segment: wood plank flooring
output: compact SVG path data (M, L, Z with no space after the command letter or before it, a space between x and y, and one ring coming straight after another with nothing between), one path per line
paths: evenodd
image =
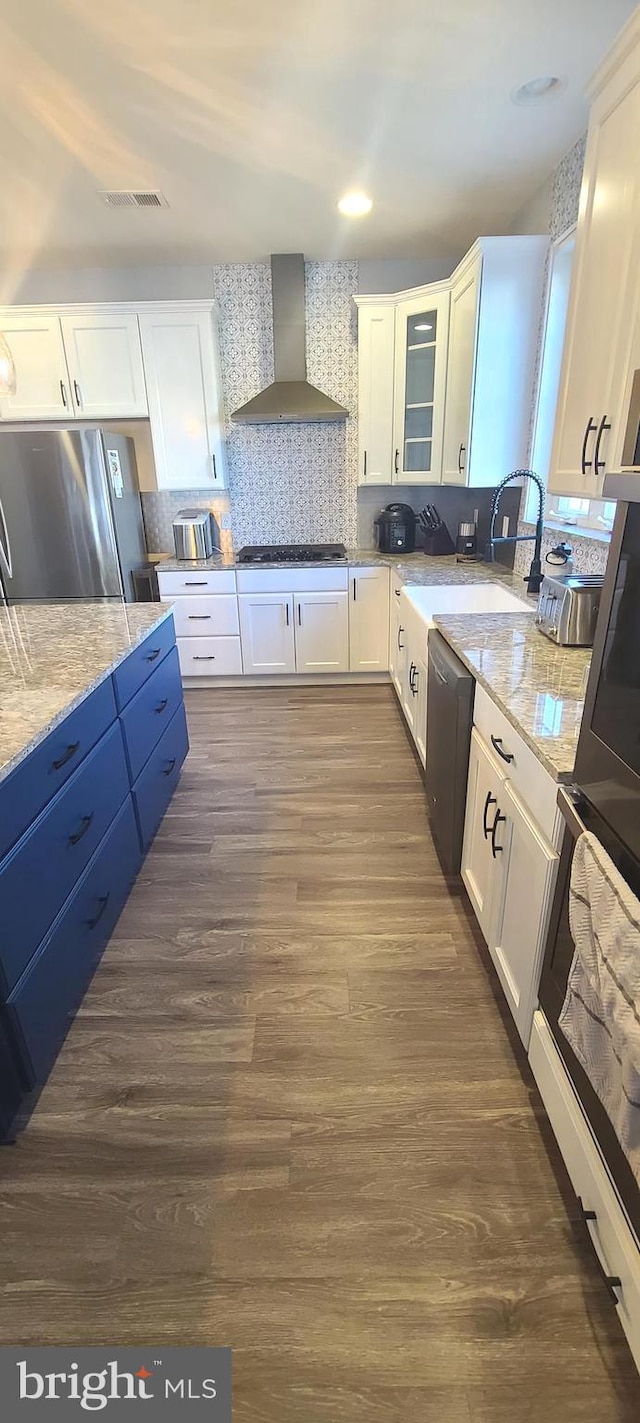
M461 891L443 880L429 835L421 779L390 688L190 692L188 707L192 752L172 805L36 1112L16 1146L0 1150L0 1343L227 1343L234 1348L234 1423L630 1423L640 1417L640 1383L591 1249L585 1242L561 1162Z

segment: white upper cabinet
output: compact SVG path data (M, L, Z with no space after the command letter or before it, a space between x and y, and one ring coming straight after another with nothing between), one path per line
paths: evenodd
M389 571L386 567L358 568L351 567L349 571L349 620L350 670L354 672L372 672L387 671L389 663Z
M14 396L0 395L0 419L7 421L37 420L64 420L73 415L72 398L59 317L51 314L38 314L28 315L5 310L0 312L0 329L5 337L14 361L16 372L16 392Z
M140 328L158 489L188 489L225 488L225 470L222 430L221 388L216 333L211 308L194 309L186 306L140 314Z
M359 450L359 482L363 484L388 484L392 481L393 465L393 401L395 330L395 307L389 304L377 306L373 304L360 307L358 312Z
M393 476L396 482L430 484L441 481L449 310L449 291L435 286L414 297L403 299L396 306Z
M78 417L89 419L120 419L147 415L147 402L138 319L137 315L108 308L93 313L62 316L61 323L73 404Z
M628 397L629 362L638 320L640 236L640 166L637 159L640 140L640 15L637 10L595 80L589 126L549 482L551 492L599 499L605 474L619 471L616 457L621 454L621 429Z
M526 465L545 263L549 243L545 237L480 238L452 276L442 483L489 488L511 471Z

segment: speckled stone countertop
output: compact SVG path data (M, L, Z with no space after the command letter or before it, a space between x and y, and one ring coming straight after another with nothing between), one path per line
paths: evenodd
M530 614L436 615L433 621L452 648L519 732L554 779L564 781L572 777L591 655L591 649L557 647L538 631Z
M499 582L525 598L527 597L525 584L521 574L517 574L502 565L470 561L458 561L455 555L432 557L420 552L399 557L370 550L349 548L344 558L325 562L281 562L266 564L241 563L235 553L216 554L206 560L188 561L164 559L155 566L158 572L193 570L212 571L230 569L252 569L312 568L337 566L368 567L378 565L390 567L405 585L454 585L487 582Z
M130 605L80 602L76 604L21 604L0 608L0 782L14 767L125 658L146 635L172 613L170 605L161 603Z

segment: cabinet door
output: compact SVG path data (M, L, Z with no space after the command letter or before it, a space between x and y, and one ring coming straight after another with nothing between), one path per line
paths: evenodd
M358 388L359 454L359 484L388 484L392 481L393 458L393 412L395 309L393 305L359 307L358 315Z
M442 477L443 483L464 485L469 461L471 420L475 365L477 322L480 286L481 258L464 272L461 278L452 289L451 295L444 434L443 470Z
M351 568L349 590L349 622L350 670L357 672L386 671L389 665L389 570L385 568Z
M246 674L271 674L294 673L296 669L295 660L293 594L258 593L239 595L239 606L243 665Z
M461 873L474 910L485 939L490 939L493 906L497 879L502 871L503 855L492 850L492 830L501 802L504 798L504 779L497 770L475 727L472 732L469 765Z
M414 698L414 737L416 745L422 764L426 765L427 704L427 683L428 673L426 661L421 656L416 659L413 678Z
M349 665L348 593L344 592L319 592L295 595L295 622L296 669L298 673L311 673L348 672Z
M220 383L215 330L211 311L173 310L165 313L140 315L140 328L158 489L200 489L223 488L225 481L222 440Z
M433 483L441 481L449 306L449 292L440 292L401 302L396 310L394 433L394 483Z
M12 354L16 370L16 394L0 396L0 419L13 421L50 419L67 420L74 415L60 323L57 316L20 317L7 311L0 314L0 327Z
M513 1016L524 1043L528 1046L541 969L550 903L559 857L542 835L507 782L499 794L499 818L494 837L494 847L501 860L500 893L494 905L494 918L488 938L488 946Z
M394 607L391 621L392 623L390 642L390 668L395 690L402 704L407 658L406 629L402 619L402 611L400 601L394 599Z
M620 355L628 351L630 295L637 279L633 258L640 192L640 171L637 154L640 125L640 75L632 73L638 62L634 55L625 63L597 98L591 112L573 270L549 483L550 492L599 499L618 433L620 393L626 382L626 370L620 370Z
M62 316L62 330L73 399L78 415L84 418L112 419L147 415L147 402L138 319L136 315L107 312L83 316Z

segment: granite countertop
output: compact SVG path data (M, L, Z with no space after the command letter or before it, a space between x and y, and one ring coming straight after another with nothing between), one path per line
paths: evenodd
M171 613L170 604L120 604L79 602L60 604L20 604L0 608L0 781L126 657L139 642Z
M208 559L193 561L165 558L155 566L158 572L193 570L210 571L230 569L255 569L310 568L344 566L358 567L389 566L405 585L454 585L487 582L499 582L521 596L527 597L525 584L521 574L517 574L502 565L471 561L458 561L455 555L432 557L421 552L400 556L381 553L377 550L347 548L345 557L320 564L316 562L282 562L260 565L239 562L237 555L232 552L214 554Z
M591 649L558 647L538 631L530 614L435 615L435 624L452 648L532 749L547 771L559 782L572 778L591 655Z

